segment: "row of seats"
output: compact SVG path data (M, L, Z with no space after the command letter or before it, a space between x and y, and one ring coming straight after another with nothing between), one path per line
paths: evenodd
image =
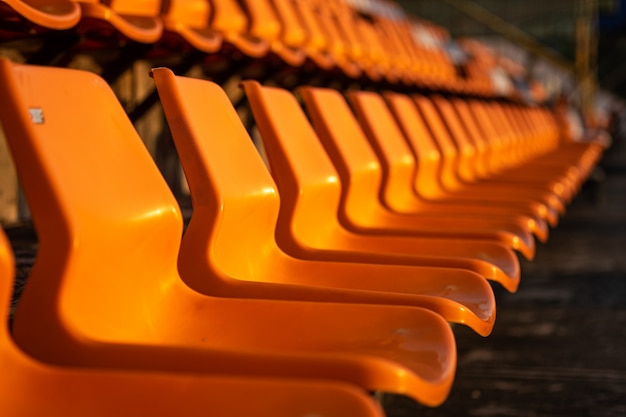
M495 56L474 41L453 42L442 28L406 16L394 3L384 0L156 0L112 1L0 0L0 43L20 50L25 64L0 58L0 119L39 240L37 259L10 326L0 333L0 356L5 364L0 402L3 415L194 415L379 416L385 414L370 392L403 394L429 407L443 403L451 390L456 368L456 347L452 324L465 325L484 337L492 333L497 307L491 282L513 293L521 282L518 255L533 259L537 241L545 241L605 150L599 142L578 142L563 116L547 107L525 104L518 93L491 80ZM139 59L156 65L151 74L193 199L193 213L184 234L182 211L110 85ZM246 128L221 85L234 75L245 80L242 85L256 130ZM0 232L0 270L4 307L7 312L15 261L7 238ZM88 53L101 67L100 74L66 68L77 54ZM204 79L179 76L198 64L203 68ZM259 132L258 149L249 136ZM471 52L473 60L457 56Z
M176 67L182 73L193 64L203 63L209 76L220 79L256 62L256 77L272 78L283 84L294 78L296 84L311 84L315 80L331 77L368 85L401 88L428 88L486 96L498 93L513 95L513 91L498 90L491 77L495 63L468 59L473 43L455 43L443 28L408 16L392 1L302 0L135 0L131 1L53 0L43 2L20 0L1 0L0 5L0 41L28 38L44 39L43 46L29 54L28 63L66 67L76 53L86 52L94 55L103 68L102 77L111 83L138 58Z
M600 144L567 141L554 113L542 108L482 99L354 91L345 96L333 89L306 87L294 93L248 80L243 85L260 134L269 171L224 91L210 81L181 77L162 67L151 71L190 187L195 210L183 236L181 210L113 92L101 77L85 71L15 64L4 58L0 63L0 118L39 238L38 257L10 328L0 335L0 350L5 366L0 402L4 415L101 415L149 412L157 415L215 413L222 415L381 415L382 411L367 393L375 391L404 394L429 407L441 404L450 392L456 367L456 348L450 322L466 325L486 337L495 322L495 298L487 279L515 292L521 275L515 251L532 259L535 238L546 240L549 223L554 226L602 153ZM6 312L14 264L6 238L0 237L0 258Z

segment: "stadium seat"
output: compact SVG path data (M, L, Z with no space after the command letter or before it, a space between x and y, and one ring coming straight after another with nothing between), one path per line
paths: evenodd
M0 117L39 239L38 256L14 317L13 334L20 346L33 357L57 365L171 372L221 373L276 377L331 379L351 383L364 389L405 394L427 405L439 405L449 393L456 366L456 350L453 333L445 320L429 310L413 307L220 298L199 294L185 284L178 275L177 262L183 223L180 208L109 86L95 74L78 70L16 65L5 59L0 60Z
M54 30L67 30L72 28L79 22L81 15L80 7L69 0L48 0L44 2L33 0L0 0L0 22L2 22L2 29L0 29L0 40L12 39L21 37L32 36L33 33Z
M547 238L547 226L544 220L535 218L510 211L496 210L483 206L447 206L439 204L430 204L419 197L413 190L413 186L416 170L415 159L405 138L395 121L392 113L381 96L372 92L350 92L348 96L360 124L380 162L384 179L380 199L383 205L394 212L406 214L419 214L429 217L433 216L445 218L464 219L473 219L477 224L490 225L495 221L513 224L532 232L544 242Z
M340 211L340 220L348 227L359 233L382 235L397 234L458 239L457 245L468 249L480 239L495 245L517 249L530 259L534 254L534 241L531 233L525 224L514 224L506 221L436 217L421 215L410 215L394 213L383 206L379 199L383 176L380 163L344 99L335 91L320 89L304 89L302 95L320 140L337 169L342 180L343 188L343 197Z
M175 76L168 68L157 68L152 71L190 189L193 205L193 213L182 242L179 266L181 276L189 286L202 293L210 295L250 298L351 302L355 303L412 305L426 307L440 314L448 321L466 324L482 335L490 333L495 317L495 302L491 288L482 277L468 271L434 268L302 260L288 255L278 247L274 235L280 204L276 187L260 156L222 89L207 81ZM205 112L207 105L220 111Z
M339 221L338 213L341 193L339 176L293 95L284 90L273 88L264 88L255 82L243 82L258 127L262 135L264 148L269 160L271 171L281 196L281 208L276 236L279 245L287 252L294 256L309 259L336 260L460 268L475 271L489 279L497 280L510 290L514 290L519 280L519 265L514 253L507 247L493 242L432 238L418 238L405 232L403 236L368 236L354 233L346 229Z
M442 162L442 155L433 137L434 133L429 130L425 121L412 100L407 100L402 96L394 94L387 94L386 98L403 132L417 159L417 171L415 177L415 190L418 195L428 201L454 205L487 206L513 212L530 214L546 220L551 225L555 225L558 220L558 215L555 210L545 204L522 199L513 199L487 200L457 197L447 191L439 180Z
M14 341L6 320L0 331L0 359L4 373L0 381L0 413L5 416L29 416L44 415L52 417L82 417L87 415L96 417L149 415L154 416L182 416L186 417L212 415L239 417L243 415L299 417L305 415L368 417L382 417L382 410L367 393L352 386L331 381L313 381L289 379L254 378L228 375L161 372L150 370L121 370L113 367L91 368L68 367L49 364L29 355ZM14 264L8 240L0 228L0 309L7 313L13 288Z

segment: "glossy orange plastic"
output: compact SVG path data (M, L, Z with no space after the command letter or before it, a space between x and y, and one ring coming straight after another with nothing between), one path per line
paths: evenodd
M577 191L597 161L595 157L599 157L602 153L601 148L598 144L584 144L580 147L564 145L560 140L562 135L549 119L541 118L546 112L538 109L522 111L494 104L488 108L482 110L492 115L499 116L501 121L499 131L492 125L491 129L495 131L494 138L500 141L495 144L500 150L505 149L509 156L507 160L508 164L503 167L507 175L513 175L517 177L532 178L539 176L551 179L556 185L555 191L566 202L570 200ZM553 130L548 130L550 125L554 126ZM591 157L585 163L586 155ZM575 150L571 152L575 147L582 153ZM591 154L585 153L591 149ZM480 109L475 110L479 113ZM534 122L530 119L535 118Z
M218 51L222 45L223 39L221 35L210 28L209 23L211 12L209 0L170 0L168 8L162 17L164 25L164 30L169 33L173 33L178 35L194 48L199 51L206 53L212 53Z
M195 292L181 280L176 266L182 231L182 216L176 201L110 87L95 74L77 70L16 65L0 59L0 117L39 238L38 256L17 308L13 325L14 337L25 352L41 360L58 365L86 367L104 367L161 372L214 373L333 380L351 383L366 389L405 394L424 404L439 405L449 393L456 365L455 339L447 322L434 312L417 307L217 298Z
M352 261L468 269L479 273L489 279L497 280L510 290L514 290L519 280L519 264L513 252L504 246L489 242L475 242L433 238L421 239L407 234L403 236L370 236L353 233L342 226L337 218L341 193L339 176L293 95L282 89L262 87L256 82L248 81L244 85L253 113L262 136L266 154L281 197L281 207L276 235L277 242L288 254L305 259Z
M472 199L478 201L497 201L506 200L529 201L544 204L561 213L564 211L564 204L558 196L546 191L540 190L510 188L506 187L496 188L492 191L475 184L464 184L459 177L459 154L453 139L431 100L422 96L415 96L414 98L420 111L431 130L436 141L442 152L442 160L440 181L445 190L457 197ZM487 123L486 118L491 122L496 115L491 112L491 119L482 107L477 106L477 111L483 111L482 121ZM500 153L500 158L505 158L504 153Z
M161 4L161 0L117 0L107 1L85 0L73 0L81 5L82 24L87 31L93 25L109 24L126 37L134 41L148 44L156 42L162 36L163 30L163 23L160 18Z
M43 2L36 0L0 0L0 17L4 13L2 10L5 6L10 7L13 11L33 24L49 29L60 30L70 29L78 24L81 16L81 11L79 6L69 0L48 0Z
M87 415L96 417L148 415L155 416L200 416L213 415L239 417L243 415L299 417L305 415L383 417L382 410L366 393L352 386L331 381L313 381L289 379L249 378L237 376L147 371L131 371L112 368L74 368L47 364L27 354L13 340L4 317L4 324L0 329L0 361L2 365L2 377L0 381L0 413L4 416L82 417ZM14 263L6 237L0 228L0 310L8 312L14 274Z
M517 249L530 258L534 253L534 241L531 233L525 228L504 221L437 217L422 215L414 215L392 212L382 205L379 199L379 194L382 189L382 170L379 161L343 97L334 90L306 88L301 92L319 138L338 171L342 184L342 203L339 210L339 218L345 227L359 233L375 235L410 235L418 237L433 237L457 239L456 243L448 241L448 255L453 256L453 247L467 254L475 253L477 246L471 247L481 240L495 247ZM427 245L432 251L433 245Z
M335 68L335 62L330 50L328 37L322 28L322 22L318 18L314 10L314 6L311 1L303 0L292 0L292 5L296 14L300 17L302 26L306 29L306 35L304 43L304 48L306 55L315 65L319 70L330 70Z
M317 21L326 38L326 48L324 52L330 55L334 63L342 72L346 76L353 79L359 79L363 74L363 69L353 60L349 57L348 52L349 47L341 31L341 25L334 10L328 6L327 0L309 0L313 9L313 15Z
M193 213L182 242L178 269L186 283L197 291L210 295L235 297L421 306L439 313L448 321L467 324L483 336L492 330L495 317L495 302L492 290L482 277L468 271L434 268L302 260L288 255L278 247L274 236L280 204L276 186L229 100L220 87L207 81L177 77L167 68L157 68L152 71L190 189L193 205ZM212 112L205 112L207 102L211 104Z
M462 186L468 188L473 193L493 193L502 196L512 195L519 196L547 196L540 199L557 208L561 208L566 195L563 184L554 181L551 175L544 176L543 180L540 179L514 182L508 181L503 177L495 175L490 176L490 181L485 181L480 175L479 171L473 168L478 164L475 158L477 151L464 129L461 121L457 116L451 103L441 97L435 97L430 100L438 109L442 122L448 127L451 138L456 149L456 172ZM524 163L517 155L527 149L529 144L525 143L521 145L510 142L508 151L512 158L516 158L515 162L508 163L511 165ZM514 132L511 126L506 126L506 118L500 122L512 135ZM553 196L559 199L558 203L552 204Z
M272 44L272 49L276 55L282 59L285 63L291 66L296 67L303 65L306 59L305 42L306 42L307 32L303 23L292 4L292 0L266 0L262 1L256 0L249 0L256 4L265 3L268 8L273 6L276 11L277 18L280 26L280 32L279 36Z
M527 219L529 227L538 238L542 240L547 239L548 233L545 218L527 208L484 204L468 201L456 203L444 201L437 197L443 194L438 187L435 177L438 171L440 154L420 116L411 98L405 95L394 93L388 93L384 95L388 106L394 115L395 124L384 125L385 113L376 119L369 117L366 122L373 126L365 129L366 133L381 143L388 136L395 137L399 128L401 137L406 141L406 147L397 144L397 149L402 150L402 160L399 153L395 160L395 176L412 175L411 188L415 197L408 196L401 201L391 193L389 188L385 188L384 192L381 196L383 203L387 204L389 208L397 211L412 210L416 209L461 216L470 215L484 215L495 218L516 216L523 216ZM385 132L380 131L384 126ZM419 190L426 191L420 194ZM407 147L410 153L406 153Z
M577 142L568 137L568 132L565 125L559 126L558 120L559 118L558 111L553 114L548 109L530 109L518 110L518 117L515 117L518 129L525 140L536 144L537 150L531 155L533 164L549 174L557 177L571 186L575 193L591 172L607 146L597 141L597 137L588 137L589 141Z
M248 32L249 20L239 4L236 0L211 0L212 18L210 22L211 28L222 35L225 41L233 45L237 51L253 58L260 58L266 56L270 50L270 45L266 40L250 36Z
M446 204L464 206L474 206L479 205L515 213L523 213L539 220L544 219L554 226L558 220L558 215L554 210L544 204L525 200L504 199L499 201L473 199L457 197L450 193L444 188L439 176L442 168L442 154L433 137L436 132L431 133L416 106L414 100L406 100L405 96L391 94L387 94L386 98L390 107L394 113L395 117L416 157L417 165L417 171L415 177L414 189L417 194L428 201ZM443 129L441 135L447 134Z
M486 207L473 205L469 207L437 204L429 204L419 197L413 190L413 184L416 172L416 162L411 150L384 99L378 94L371 92L350 92L348 96L357 117L373 149L376 153L381 164L384 180L380 196L381 203L394 212L409 214L420 214L430 217L435 216L446 218L462 219L466 218L478 220L477 224L488 225L495 221L513 224L523 229L536 234L538 238L543 240L547 239L547 226L544 220L534 218L509 211L495 210ZM408 100L407 96L403 97Z

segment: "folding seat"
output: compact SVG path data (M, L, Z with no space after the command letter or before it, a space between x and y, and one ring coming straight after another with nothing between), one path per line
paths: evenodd
M85 35L91 35L96 39L101 39L113 35L113 37L122 36L127 41L148 44L154 43L162 36L163 24L160 18L160 13L162 4L161 0L114 0L110 1L90 0L73 0L80 4L82 16L79 31Z
M525 256L532 257L534 253L534 241L531 232L525 223L492 220L446 218L421 215L417 216L393 212L384 207L379 198L382 187L382 171L380 163L346 102L339 93L330 90L316 89L304 89L302 95L319 138L341 176L343 187L343 198L339 216L346 227L360 233L384 235L395 234L408 234L425 237L444 237L461 239L456 246L467 247L472 246L462 242L466 239L487 241L502 247L509 247L520 250ZM453 246L448 245L447 250L450 255ZM429 250L434 247L430 243Z
M496 207L473 205L448 205L429 202L414 192L413 186L417 169L414 155L395 120L392 113L381 96L370 92L349 92L348 96L360 124L380 162L384 178L379 198L382 204L388 209L398 213L445 217L478 219L479 223L486 224L494 220L515 224L532 232L540 239L545 241L548 233L545 221L530 214L515 213ZM398 95L397 101L410 101L410 97Z
M31 37L35 34L41 35L54 30L67 30L73 28L78 22L80 18L80 7L68 0L57 0L47 1L44 3L35 1L15 0L0 0L0 22L2 22L2 27L0 30L0 41L8 40L27 37Z
M63 41L77 24L81 16L80 7L69 0L51 0L46 2L17 0L0 0L0 43L16 41L20 42L20 52L26 61L41 60L46 60L50 54L57 54L63 47Z
M521 189L509 190L505 187L497 188L482 187L481 184L465 184L460 180L458 170L459 154L452 138L444 122L438 113L432 101L423 96L414 96L415 101L441 151L442 155L441 173L439 179L444 189L453 196L478 201L497 201L506 200L529 201L547 205L561 214L564 210L564 202L556 195L546 190ZM503 159L502 163L506 165L506 152L504 150L495 156ZM485 118L489 117L485 114Z
M211 6L208 0L170 0L164 9L162 15L162 19L164 26L164 33L160 43L166 45L170 51L175 50L178 55L182 55L191 48L194 51L198 51L202 56L216 52L221 48L223 39L222 35L214 30L208 25L211 17Z
M545 204L527 200L517 199L485 200L457 197L447 191L440 182L439 177L442 167L442 154L434 140L433 135L435 131L431 133L412 99L408 101L405 96L397 94L385 94L387 101L407 141L412 149L417 161L417 170L415 176L414 190L422 199L440 204L463 206L467 205L472 206L479 205L506 212L523 214L535 219L538 225L543 218L553 227L558 222L558 215L555 210ZM438 124L433 127L441 129L440 134L445 136L446 132L442 125Z
M240 6L236 0L212 0L212 5L214 9L214 16L211 22L212 27L217 31L223 34L225 40L234 46L234 52L254 58L267 58L270 53L282 63L294 67L300 67L304 62L306 56L304 52L305 31L290 5L284 0L244 0L242 4L245 9ZM270 63L265 61L266 65Z
M472 166L477 180L487 183L502 183L517 184L530 183L539 184L549 189L567 202L573 191L571 181L567 176L546 178L546 174L523 168L516 170L511 166L498 169L497 162L490 160L493 149L486 137L486 131L493 131L484 122L480 127L471 112L468 103L461 99L452 99L450 103L453 109L446 116L450 118L457 118L463 129L474 153ZM526 153L528 157L532 157L532 153L542 152L546 144L536 140L531 142L519 137L516 151L519 155Z
M413 19L405 19L397 22L389 22L388 29L400 31L400 36L405 40L407 47L411 50L415 57L417 66L416 81L420 86L432 89L458 90L458 83L456 75L456 70L443 49L443 44L445 36L443 33L437 33L437 28L432 24L423 20Z
M162 35L163 29L160 13L162 4L161 0L126 0L122 1L72 0L80 9L80 20L74 28L49 42L44 49L27 62L38 65L68 66L77 54L85 53L91 56L101 68L101 74L108 82L113 82L137 60L141 58Z
M336 68L340 70L339 74L344 75L349 81L359 80L363 75L363 68L356 62L352 58L349 53L350 48L344 35L336 12L329 3L332 0L311 0L312 13L311 14L324 34L326 39L324 47L324 54L328 54L332 59Z
M495 317L495 303L491 289L483 278L471 272L451 269L301 260L288 255L278 247L274 235L280 204L276 187L259 154L222 89L209 81L177 77L167 68L157 68L152 71L190 189L193 205L193 213L182 242L178 269L187 284L201 293L233 297L410 305L426 307L440 314L448 321L467 324L482 335L490 333ZM217 112L206 112L207 106L221 110Z
M342 0L321 0L322 7L330 12L338 26L339 32L341 34L345 44L345 59L354 63L360 67L367 82L372 83L378 83L382 81L384 76L379 65L376 64L382 60L381 46L378 44L378 40L370 30L370 26L362 17L357 14L355 9ZM391 81L396 81L392 77Z
M570 201L576 190L576 174L570 166L560 166L554 161L547 163L541 162L541 156L550 150L550 140L541 141L539 136L534 134L526 123L525 119L526 113L518 106L514 107L510 105L507 106L493 103L491 114L495 117L500 114L501 124L506 127L501 134L510 136L509 146L510 160L504 172L517 171L519 177L525 177L534 184L542 183L566 203Z
M447 267L468 269L479 273L489 279L497 280L510 290L514 290L519 280L519 265L514 253L508 247L491 241L442 239L440 234L424 233L428 238L417 237L404 230L398 230L398 236L373 235L369 236L349 231L340 221L341 180L338 173L293 95L284 90L264 87L255 82L243 82L258 127L262 135L264 148L281 197L281 206L276 234L277 243L288 253L299 258ZM344 117L333 108L335 116ZM313 89L305 89L305 95Z
M527 109L523 115L527 117L522 118L535 141L541 143L543 152L535 160L545 165L545 169L555 169L574 183L574 187L579 188L591 172L606 148L607 144L602 141L602 131L596 132L595 136L577 138L570 136L570 132L565 121L559 127L559 111L553 112L545 108ZM561 165L561 172L557 167L563 163L567 168L565 173Z
M244 415L267 416L295 416L309 415L369 417L381 417L383 413L378 405L363 391L353 386L331 381L313 381L290 379L253 378L223 374L210 374L161 372L153 370L123 370L110 367L68 367L50 364L29 355L12 338L5 315L0 331L0 360L3 374L0 380L0 413L7 417L44 415L52 417L119 416L149 415L154 416L195 416L214 415L238 417ZM6 313L9 308L14 272L14 264L8 240L0 228L0 309Z
M459 182L464 186L469 186L472 191L496 193L500 195L514 194L519 195L524 195L529 192L533 194L546 193L553 195L563 202L569 198L563 183L556 181L549 175L542 180L509 182L497 175L493 175L488 182L484 180L475 169L475 158L476 150L465 131L450 102L438 95L430 99L437 109L442 122L447 126L452 145L456 147L456 169ZM522 154L528 151L529 143L519 143L522 139L512 126L504 113L504 108L493 103L491 107L491 120L497 120L503 127L503 131L507 133L508 139L500 150L501 155L507 154L508 161L505 165L512 166L522 164L526 158Z
M323 29L323 24L316 11L313 2L303 1L292 1L291 4L298 16L300 16L302 26L305 28L307 35L305 39L304 48L307 59L312 65L314 72L329 72L336 69L336 64L329 47L330 42L327 32Z
M572 191L571 185L568 185L568 179L570 184L579 182L580 178L576 168L572 165L573 161L571 160L559 162L559 157L555 157L555 154L549 155L549 151L542 147L544 155L538 158L533 158L532 162L519 163L514 154L509 153L506 159L506 152L507 148L506 137L511 137L515 135L511 126L507 125L508 121L502 114L502 109L492 105L491 108L487 108L481 103L472 103L474 112L482 121L485 128L491 128L492 134L487 136L493 141L501 141L493 146L495 155L491 157L491 163L494 169L504 169L515 172L534 172L534 174L524 174L533 176L536 175L545 178L552 178L561 183L561 188L553 191L560 194L562 199L568 200ZM491 122L491 118L498 118L500 130L496 129L496 124ZM553 149L557 142L553 140L547 140L546 144L552 143ZM505 156L502 161L498 157L498 155ZM534 165L534 169L530 167Z
M159 372L212 373L335 380L352 383L368 390L401 393L427 405L439 405L449 393L456 364L456 352L453 333L445 320L429 310L414 307L219 298L198 293L182 281L176 267L182 229L182 216L175 200L112 91L101 78L92 73L66 69L16 65L0 59L0 117L39 238L38 256L14 316L13 335L22 349L39 360L62 366L102 367Z

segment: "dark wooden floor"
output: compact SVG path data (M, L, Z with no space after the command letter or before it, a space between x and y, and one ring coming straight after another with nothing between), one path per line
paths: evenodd
M539 245L536 259L532 262L522 261L522 283L517 294L509 294L497 287L498 314L496 327L492 335L484 339L461 326L455 327L459 356L457 376L450 396L443 406L433 409L423 408L405 397L385 396L382 401L389 417L418 416L520 416L535 417L568 416L611 417L626 416L626 155L618 148L603 163L606 176L602 182L589 182L573 203L546 245ZM17 254L18 282L23 283L33 262L36 247L36 238L31 228L9 228L8 233Z

